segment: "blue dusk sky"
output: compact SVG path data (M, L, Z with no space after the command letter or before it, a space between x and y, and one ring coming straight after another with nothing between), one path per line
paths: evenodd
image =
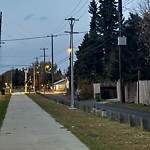
M69 34L64 36L64 31L70 31L70 27L68 21L65 20L65 18L73 17L79 19L79 21L75 22L74 27L74 31L79 32L84 32L79 34L74 34L74 51L78 50L78 47L82 41L85 31L86 32L89 31L90 15L88 12L88 8L91 0L0 0L1 4L0 5L0 11L2 11L2 31L1 36L2 40L17 39L31 38L37 37L41 37L53 34L58 35L58 36L54 38L54 63L58 63L58 68L62 70L62 72L68 68L69 64L69 54L67 50L69 46ZM40 48L49 48L46 51L46 61L51 61L51 37L47 38L40 38L27 40L5 41L5 42L0 49L0 73L2 73L13 68L26 68L30 66L34 62L36 57L41 61L43 60L43 52ZM128 11L132 9L135 0L123 0L123 12L126 17L128 15Z

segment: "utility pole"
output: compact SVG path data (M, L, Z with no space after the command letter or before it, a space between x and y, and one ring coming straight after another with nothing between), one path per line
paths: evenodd
M120 99L121 103L124 103L125 102L124 97L124 88L123 84L122 71L122 62L121 64L122 60L121 56L122 46L125 45L126 45L126 37L123 37L122 34L122 0L118 0L118 15L119 19L118 17L119 31L118 43L119 49L119 70L120 84Z
M54 92L54 64L53 57L54 59L53 52L54 48L53 39L55 37L57 37L57 35L53 35L52 33L51 37L51 41L52 53L52 68L51 66L52 74L52 92Z
M27 79L28 69L26 69L24 70L25 76L25 93L27 93L27 87L28 89L27 83Z
M69 55L70 55L70 57L69 57L69 92L71 92L71 38L70 39ZM71 36L70 36L71 37Z
M13 88L12 84L14 84L12 82L13 78L12 80L13 76L13 68L12 66L11 73L11 86L10 84L11 88L11 94L12 92L12 86Z
M1 42L1 34L2 22L2 12L0 12L0 48L2 43Z
M32 64L34 65L33 74L34 80L34 84L33 82L34 90L33 88L34 92L33 90L34 94L36 90L35 87L36 89L35 85L36 75L36 63Z
M44 54L43 58L44 56L44 66L45 64L45 60L46 54L45 56L45 51L49 49L47 48L42 48L39 50L43 50Z
M42 48L39 50L43 50L44 54L43 58L44 56L44 86L46 83L46 78L45 65L45 60L46 54L45 56L45 51L49 49L47 48Z
M79 21L80 20L70 17L72 18L65 19L66 21L67 19L70 25L70 31L71 29L70 34L70 44L71 48L70 46L71 52L70 51L71 54L71 109L74 109L74 79L73 64L73 35L74 31L73 33L73 27L75 23L75 21Z
M121 53L122 47L123 46L119 45L119 70L120 84L120 101L123 102L122 91L122 73L121 58ZM119 19L118 17L119 27L119 37L122 37L122 0L118 0L118 13L119 11L118 15Z
M0 46L1 48L1 44L5 44L5 42L2 42L1 38L1 34L2 24L2 12L0 12Z
M139 88L140 84L139 81L140 83L140 68L138 66L138 83L137 94L138 92L137 99L139 105L139 98L140 94L139 96L140 89L139 91L140 87Z
M35 59L34 57L35 61L33 64L33 68L34 66L33 70L33 74L34 82L33 81L34 92L36 92L36 87L38 86L36 86L37 72L38 58L37 56Z

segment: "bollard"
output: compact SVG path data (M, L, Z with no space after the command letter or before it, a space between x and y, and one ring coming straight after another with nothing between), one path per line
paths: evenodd
M102 110L101 112L101 116L104 118L107 118L107 111L106 110Z
M109 110L109 120L112 120L110 121L114 120L114 115L113 111Z
M118 119L119 123L124 123L124 114L122 112L118 112Z
M128 122L130 127L133 127L134 125L133 118L131 114L128 114Z
M147 119L141 117L140 119L141 129L143 131L148 131L148 123Z
M90 107L87 106L86 108L86 112L89 113L90 113Z
M100 117L101 115L101 110L100 109L96 109L95 112L96 117Z

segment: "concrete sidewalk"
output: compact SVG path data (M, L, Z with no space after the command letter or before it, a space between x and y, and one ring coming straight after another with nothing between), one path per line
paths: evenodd
M14 94L12 95L4 122L0 132L0 150L89 150L85 145L80 142L77 138L61 125L58 123L48 114L37 105L25 95L21 93L17 93L19 94Z

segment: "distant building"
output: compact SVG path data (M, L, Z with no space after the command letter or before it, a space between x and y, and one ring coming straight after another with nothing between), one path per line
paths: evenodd
M67 78L66 79L62 79L54 83L54 90L57 91L67 91L68 87L69 88L68 84L69 86L69 82Z
M117 90L118 84L116 83L95 83L97 84L93 84L94 93L94 97L95 99L95 94L100 93L101 97L101 99L117 99L118 98L117 94L118 94Z

